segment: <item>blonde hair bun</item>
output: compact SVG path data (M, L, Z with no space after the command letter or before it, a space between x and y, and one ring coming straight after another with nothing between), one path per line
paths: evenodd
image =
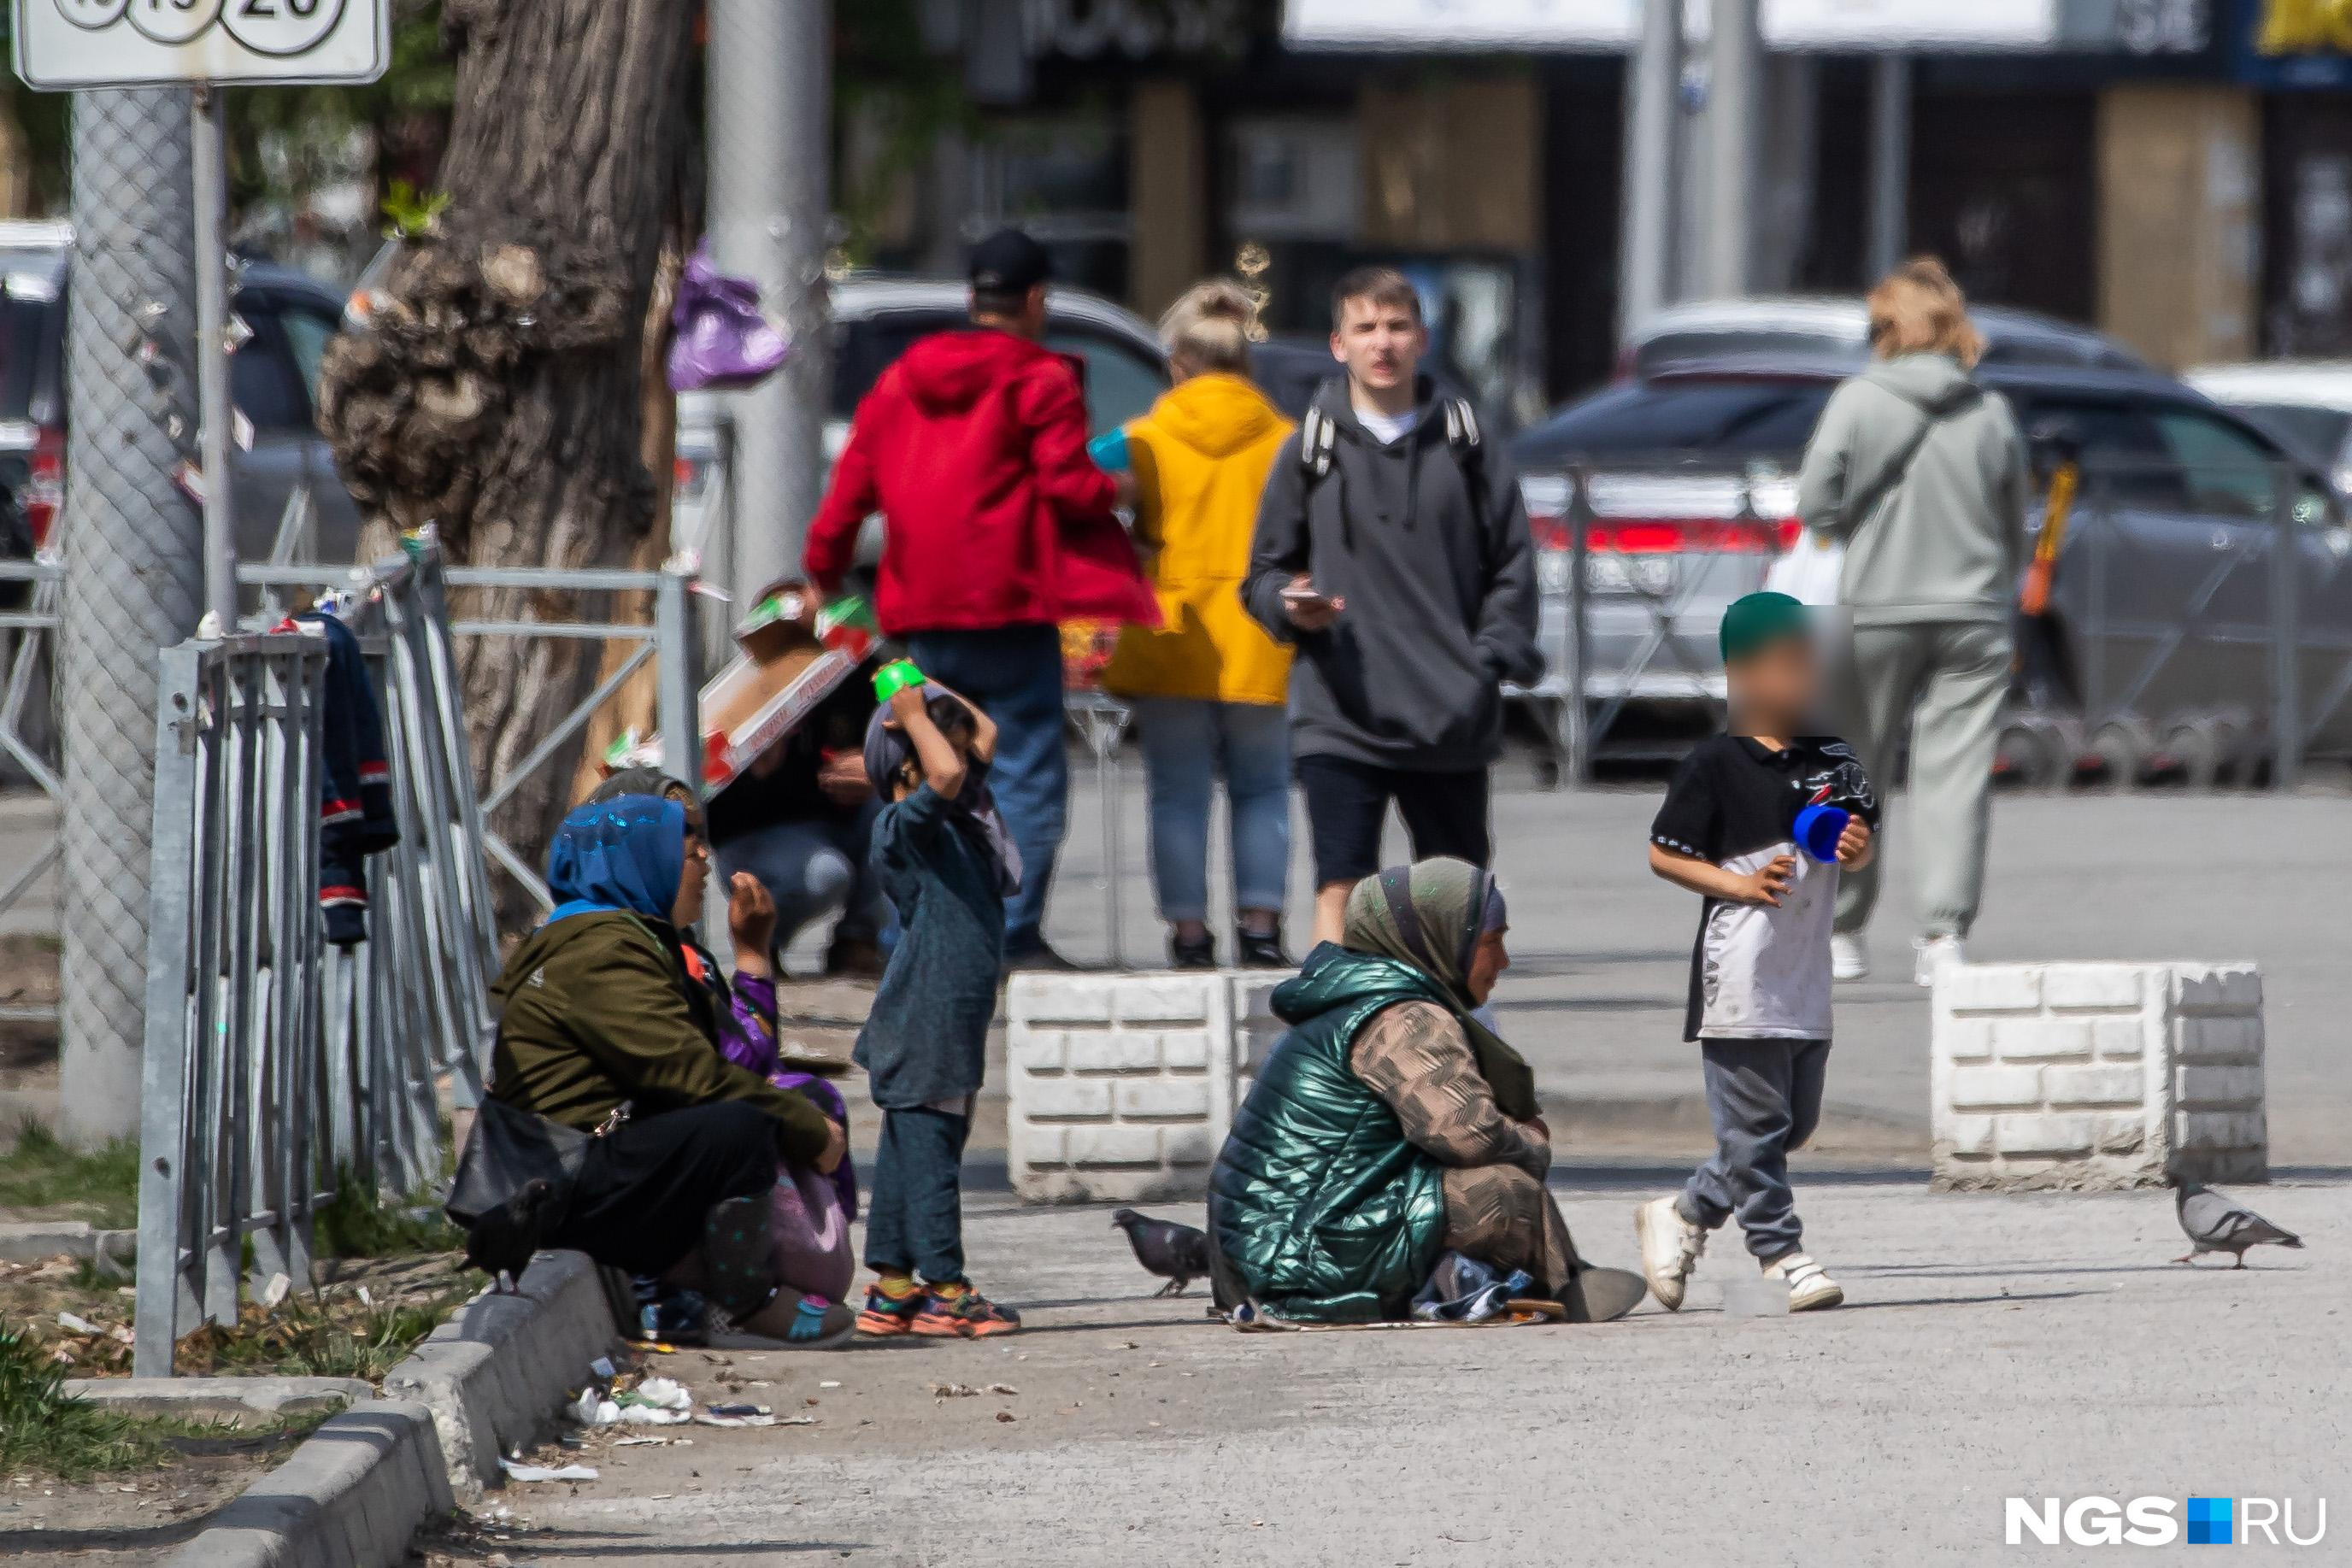
M1214 371L1246 374L1250 343L1258 333L1256 299L1238 281L1219 277L1196 284L1175 301L1159 321L1160 337L1170 356L1193 373Z

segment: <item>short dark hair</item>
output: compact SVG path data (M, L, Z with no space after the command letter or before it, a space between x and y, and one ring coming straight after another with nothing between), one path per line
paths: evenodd
M972 316L1019 317L1025 308L1030 288L1008 289L973 287L971 294L970 309Z
M1369 299L1379 306L1408 308L1417 324L1422 319L1420 297L1410 281L1396 268L1381 266L1363 266L1349 270L1334 284L1331 296L1332 320L1335 332L1343 324L1347 302L1356 299Z

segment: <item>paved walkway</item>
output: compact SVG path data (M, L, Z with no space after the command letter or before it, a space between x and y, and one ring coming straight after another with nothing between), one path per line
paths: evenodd
M1028 1331L1000 1342L867 1345L839 1354L727 1356L742 1396L818 1417L815 1427L692 1433L692 1447L629 1447L590 1456L603 1479L575 1488L516 1488L502 1500L541 1530L499 1545L517 1564L727 1563L759 1568L831 1555L873 1564L1280 1563L1358 1568L1446 1563L1843 1565L2000 1562L2004 1497L2291 1496L2305 1531L2315 1499L2331 1496L2330 1545L2341 1532L2352 1425L2338 1386L2352 1253L2352 1187L2277 1186L2247 1195L2311 1248L2259 1253L2247 1271L2168 1264L2182 1248L2167 1196L1931 1197L1916 1179L1811 1176L1798 1182L1811 1242L1844 1279L1853 1304L1837 1312L1773 1319L1727 1318L1710 1281L1749 1264L1726 1238L1680 1316L1645 1308L1608 1327L1242 1335L1202 1320L1199 1299L1155 1301L1103 1209L1029 1210L979 1201L969 1231L976 1276L1027 1312ZM1658 1189L1658 1173L1585 1170L1562 1177L1580 1244L1604 1261L1631 1260L1631 1202ZM660 1362L705 1396L720 1394L719 1357L690 1351ZM942 1398L943 1383L984 1392Z

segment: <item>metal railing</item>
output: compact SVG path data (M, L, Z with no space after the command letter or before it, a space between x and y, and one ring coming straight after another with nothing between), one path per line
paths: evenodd
M163 650L157 728L153 852L142 1088L135 1369L140 1375L168 1375L178 1333L200 1321L236 1322L249 1239L257 1273L309 1283L310 1218L332 1195L328 1090L320 1004L324 941L319 906L321 695L330 650L319 635L242 635Z
M0 560L0 584L25 583L23 607L0 612L0 647L5 647L5 674L0 674L0 757L28 779L54 805L62 802L58 733L52 695L58 649L57 632L65 568L52 551L44 551L35 559ZM18 905L58 862L62 840L53 837L37 854L0 876L0 915ZM0 1003L0 1021L55 1023L59 1013L56 1003Z

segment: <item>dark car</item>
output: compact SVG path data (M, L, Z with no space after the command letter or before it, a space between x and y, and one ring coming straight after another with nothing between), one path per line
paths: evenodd
M232 398L241 417L232 447L233 494L240 556L261 559L269 556L290 496L307 486L314 500L310 538L302 543L301 558L333 562L352 559L360 521L313 418L320 359L341 322L342 296L306 275L263 261L237 263L234 314L247 330L229 361ZM62 497L66 455L65 332L71 231L60 224L0 225L0 487L12 537L0 543L0 553L20 558L46 541Z
M1987 363L1978 379L2011 401L2023 429L2080 443L2085 485L2055 570L2052 652L2060 700L2158 721L2187 714L2266 713L2279 475L2291 473L2303 691L2336 690L2352 656L2352 533L2326 481L2267 433L2177 381L2138 370ZM1566 667L1572 474L1583 474L1589 496L1585 698L1689 702L1722 696L1715 630L1728 600L1759 588L1776 556L1800 539L1794 477L1806 443L1832 390L1853 368L1839 357L1750 355L1678 367L1605 389L1562 410L1513 442L1540 551L1544 634L1556 669ZM2352 752L2352 707L2315 714L2312 749ZM2020 527L2039 529L2040 504Z

